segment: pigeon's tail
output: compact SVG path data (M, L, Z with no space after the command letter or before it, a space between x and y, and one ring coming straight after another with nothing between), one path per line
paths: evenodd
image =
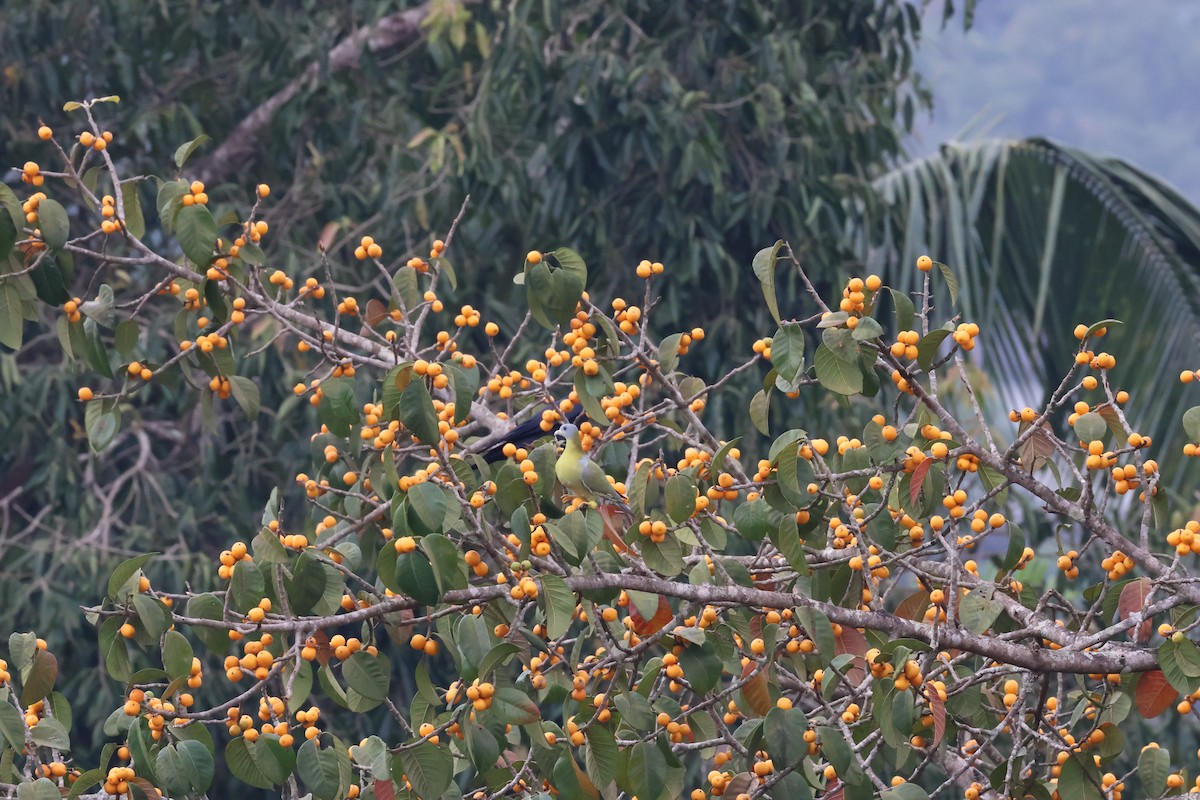
M630 548L625 544L623 537L628 531L633 522L633 514L628 505L618 499L606 499L597 503L596 509L600 514L603 521L604 535L613 545L619 553L628 552Z

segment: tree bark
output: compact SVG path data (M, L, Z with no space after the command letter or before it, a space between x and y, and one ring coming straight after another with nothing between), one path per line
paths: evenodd
M356 65L363 48L373 52L409 43L422 36L421 25L431 12L432 3L426 2L419 6L390 14L369 25L358 28L329 51L327 59L314 61L298 76L243 118L215 151L198 162L192 172L196 178L208 184L216 183L240 171L252 162L262 137L278 111L309 83L317 81L322 73L322 63L328 63L328 75Z

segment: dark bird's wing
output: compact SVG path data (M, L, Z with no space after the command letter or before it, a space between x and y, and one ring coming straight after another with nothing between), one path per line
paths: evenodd
M538 439L550 435L554 431L546 432L540 428L541 416L538 414L510 430L503 440L484 453L484 460L490 463L504 458L503 449L506 444L511 443L519 447L526 447ZM567 422L578 424L586 419L582 409L578 406L565 415Z

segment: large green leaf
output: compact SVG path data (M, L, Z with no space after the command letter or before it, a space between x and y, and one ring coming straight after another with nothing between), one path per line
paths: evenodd
M185 255L198 266L205 267L211 259L216 237L216 222L207 208L202 205L192 205L180 209L175 221L176 233Z

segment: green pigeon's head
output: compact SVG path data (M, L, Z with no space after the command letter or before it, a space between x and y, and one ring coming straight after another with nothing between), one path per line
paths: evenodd
M555 431L554 436L556 441L565 445L573 442L579 445L580 441L580 435L577 426L571 423L565 423Z

